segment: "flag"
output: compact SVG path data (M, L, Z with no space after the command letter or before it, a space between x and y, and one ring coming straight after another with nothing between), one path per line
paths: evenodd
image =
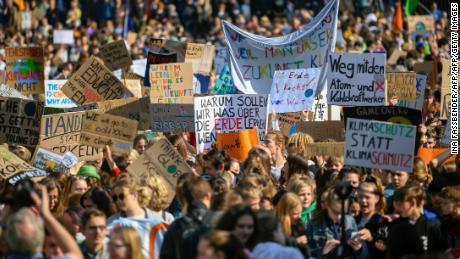
M415 10L417 7L419 3L419 0L406 0L405 9L405 14L406 16L410 16Z
M398 1L398 2L396 5L395 18L394 16L393 29L395 31L402 31L403 29L403 16L402 12L401 1Z

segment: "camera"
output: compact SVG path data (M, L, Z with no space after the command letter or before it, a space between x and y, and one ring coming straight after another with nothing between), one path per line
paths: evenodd
M11 195L6 203L9 204L13 211L17 211L22 208L25 207L30 207L36 205L31 196L31 193L34 192L40 195L39 191L34 188L34 182L29 179L25 179L17 182L14 187L13 191Z
M353 187L350 182L346 181L341 181L337 182L335 187L334 192L338 195L341 200L345 200L349 197L353 190Z

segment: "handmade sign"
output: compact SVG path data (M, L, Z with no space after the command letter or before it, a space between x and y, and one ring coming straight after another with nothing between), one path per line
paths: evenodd
M266 129L268 96L264 95L253 95L238 94L234 95L223 95L215 96L195 97L194 101L195 119L195 129L196 135L197 151L201 153L211 148L211 144L216 141L216 132L235 132L247 129L257 128L259 135L259 141L263 142Z
M170 53L166 54L162 53L157 53L150 51L148 53L146 67L145 66L144 82L144 86L150 86L150 66L156 64L162 64L173 63L177 62L177 54L175 53Z
M173 145L166 139L162 138L154 143L149 149L129 166L127 167L127 171L136 178L141 179L148 177L150 175L155 175L163 178L167 188L168 198L168 204L174 199L175 194L177 179L179 176L185 173L192 173L192 170L184 160Z
M173 132L177 131L184 132L194 132L194 109L193 104L150 104L151 125L151 129L156 132Z
M45 105L46 107L61 108L70 108L78 106L72 102L61 90L61 89L67 81L68 80L46 80L45 83L45 101L46 99Z
M122 79L122 82L128 90L128 91L132 93L134 97L138 98L142 98L142 90L141 81L138 79Z
M229 67L229 56L228 49L225 47L216 47L215 49L214 68L216 74L220 74L225 66Z
M327 65L327 86L328 91L327 96L328 104L332 104L344 106L377 106L385 104L385 54L357 53L332 53L328 57L329 61Z
M230 71L228 66L224 66L221 71L219 75L219 77L216 81L214 87L213 87L211 92L216 95L232 94L236 94L237 90L234 85L232 80Z
M35 94L42 94L44 91L44 55L43 48L39 47L15 48L7 47L5 48L6 66L6 84L24 95Z
M292 134L295 133L295 124L300 121L301 116L301 112L298 112L294 113L281 113L275 114L275 117L273 117L273 113L269 113L269 127L270 125L273 130L280 130L283 135L288 137Z
M394 106L386 106L366 107L360 106L362 107L344 107L343 112L345 123L348 118L355 118L362 119L383 121L387 122L398 123L409 125L413 125L417 126L421 124L422 120L421 111L402 107Z
M310 135L316 142L328 139L332 139L336 141L344 141L344 135L345 131L344 126L342 121L303 121L296 123L296 131L306 133Z
M146 41L146 46L151 50L158 53L168 54L175 53L177 56L177 60L173 62L184 62L186 53L187 45L187 43L178 41L168 40L163 39L149 38L147 42Z
M258 137L257 128L248 129L236 132L217 132L216 137L216 145L221 148L227 151L228 154L233 158L239 161L243 161L247 159L248 154L251 148L259 144Z
M385 75L387 86L387 99L396 97L398 100L403 100L416 101L416 72L387 72Z
M102 151L98 148L86 145L80 143L82 122L85 112L68 112L64 113L43 116L40 127L40 147L45 148L55 153L63 155L68 152L72 153L81 161L97 159Z
M413 68L416 73L419 74L423 74L427 76L426 83L427 81L427 86L428 86L432 89L434 89L436 84L437 76L435 72L435 63L432 61L426 61L422 63L416 63Z
M133 63L129 52L123 39L122 40L114 41L110 43L106 44L100 48L100 53L99 51L98 56L103 60L106 67L112 71L119 69L129 69Z
M150 77L151 87L150 98L152 103L191 103L194 92L193 85L193 80L192 63L169 63L171 64L151 65L150 72ZM182 100L188 100L185 102Z
M435 31L435 19L433 15L418 15L416 16L409 16L407 17L408 27L408 31L412 40L415 40L418 35L422 35L427 39L429 35L433 35Z
M349 118L346 126L345 165L365 167L368 168L378 168L387 170L398 171L412 172L413 165L416 131L416 126L375 121L371 120L365 120Z
M39 169L49 172L63 173L69 169L64 165L63 159L63 156L57 154L40 147L36 149L36 150L32 160L32 166Z
M326 156L332 156L339 157L343 156L345 147L345 143L343 142L319 142L315 143L310 143L305 145L305 153L308 154Z
M441 101L440 118L444 120L448 118L450 113L451 107L451 94L452 96L451 89L451 62L450 60L442 59L442 72L441 97Z
M34 178L34 180L38 180L46 176L46 172L37 169L32 166L18 157L13 153L11 152L5 147L0 146L0 178L7 180L12 185L16 184L18 181L29 178Z
M407 53L406 51L398 50L400 49L395 49L392 53L390 57L388 58L387 63L389 65L396 65L398 60L401 58L402 58L406 57Z
M323 89L320 93L315 96L315 99L313 105L312 117L308 120L315 121L339 120L340 120L340 107L335 105L328 105L327 102L327 90L328 89L324 88Z
M150 102L149 98L136 98L132 97L123 99L107 101L98 103L99 107L98 112L105 112L108 114L119 116L129 119L138 121L138 130L144 130L149 129L151 123L150 118L149 110Z
M322 68L317 91L321 92L326 78L327 54L334 49L336 34L337 20L339 0L333 0L328 2L318 15L308 24L298 31L285 36L271 38L267 38L249 33L225 21L222 24L224 33L230 56L230 63L232 76L235 86L242 92L248 94L269 94L271 89L274 72L278 70L309 68Z
M0 97L0 143L5 143L25 146L32 149L38 144L39 136L40 119L41 119L43 111L43 103L35 101L15 98Z
M123 98L126 89L120 80L116 78L108 68L103 64L101 60L96 57L92 56L74 73L62 88L62 92L66 95L75 103L79 105L90 103Z
M133 141L137 133L138 121L127 119L123 117L90 111L88 111L83 117L83 123L81 131L81 144L85 144L91 146L99 148L103 148L108 145L112 151L127 154L131 151Z
M53 44L60 44L73 45L74 43L74 34L73 30L53 30Z
M27 97L21 94L21 93L14 89L4 84L0 84L0 96L5 97L14 97L24 99L33 99L28 97Z
M421 111L423 107L424 99L426 84L426 78L428 78L424 75L417 74L416 77L416 100L414 101L403 100L399 100L397 106L414 109L419 110Z
M430 164L433 159L444 153L450 153L450 148L423 148L423 147L418 150L417 156L423 159L427 165ZM452 154L444 161L443 165L444 164L450 162L455 162L456 155Z
M188 63L192 63L193 68L193 72L205 75L210 75L214 58L215 52L215 45L206 44L192 43L187 43L186 53L184 62Z
M275 71L272 88L270 94L270 112L284 113L285 112L297 112L305 110L311 111L312 109L315 93L319 78L321 72L319 68L310 68L306 69L292 69Z

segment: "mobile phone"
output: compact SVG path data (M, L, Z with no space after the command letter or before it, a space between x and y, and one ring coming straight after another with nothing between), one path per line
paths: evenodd
M351 240L357 241L360 240L360 236L361 236L358 231L355 231L351 233Z

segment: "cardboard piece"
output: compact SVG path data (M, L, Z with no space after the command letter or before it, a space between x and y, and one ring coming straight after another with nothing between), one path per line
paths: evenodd
M113 152L117 152L127 154L131 151L134 138L136 138L138 122L134 120L127 119L119 116L112 115L90 111L88 111L83 117L83 122L81 132L81 144L85 144L91 146L99 148L104 148L105 146L109 146Z
M284 113L287 112L297 112L305 110L310 111L312 110L316 89L320 75L321 70L318 68L309 68L307 69L301 69L279 70L274 72L272 88L270 94L270 112Z
M399 100L397 106L414 109L422 111L423 106L424 102L424 97L426 85L426 80L427 76L418 74L416 76L416 100L414 101L403 100Z
M192 43L188 43L187 46L185 58L184 62L188 63L192 63L193 72L205 75L210 75L214 58L215 52L215 45L206 44Z
M226 150L229 155L239 161L243 161L247 159L249 151L251 150L251 148L259 144L258 137L257 128L248 129L236 132L229 132L225 133L217 132L216 137L216 144L217 146Z
M386 58L384 53L332 53L328 56L329 61L327 65L327 87L328 91L327 96L328 104L332 104L346 106L377 106L385 104L385 66Z
M398 50L400 49L395 49L392 53L388 60L387 59L387 64L389 65L393 65L397 64L397 62L399 58L403 58L407 56L407 52L406 51Z
M145 64L144 82L144 86L148 86L149 87L151 86L150 81L150 69L151 65L158 64L162 64L173 63L177 62L177 54L175 53L158 53L151 51L149 51L147 55L146 66Z
M12 185L16 184L20 180L28 178L33 178L33 180L39 180L46 176L46 172L37 169L32 166L18 157L13 153L9 151L6 147L0 146L0 178L5 179Z
M151 123L150 120L149 107L150 105L148 97L138 99L134 97L122 99L107 101L98 103L98 111L103 112L114 115L123 117L129 119L138 121L138 130L144 130L149 129Z
M316 155L340 157L344 155L345 143L346 142L316 142L318 143L314 143L306 144L305 146L306 154Z
M427 38L430 34L434 34L435 30L435 19L433 15L417 15L415 16L409 16L407 17L408 27L408 31L412 40L415 40L417 35L421 35Z
M74 34L73 30L53 30L53 43L55 44L59 44L74 45Z
M82 122L85 112L68 112L64 113L43 116L40 127L40 147L44 148L58 154L63 155L68 152L73 153L80 161L95 160L102 154L101 149L81 144L80 143Z
M15 98L0 97L0 143L4 143L22 145L32 149L38 144L38 141L40 122L43 111L43 103L35 101Z
M112 71L119 69L129 69L133 62L130 54L123 39L122 40L114 41L105 45L101 47L98 56L103 60L106 67Z
M328 139L333 139L336 141L343 141L345 132L344 125L342 121L317 121L319 122L311 121L296 122L296 131L306 133L313 137L315 142Z
M138 79L122 79L123 84L124 84L128 91L132 93L134 97L138 98L142 98L142 90L141 81Z
M35 94L42 94L44 91L44 55L43 48L39 47L15 48L5 47L6 67L6 84L24 95Z
M61 89L65 84L68 80L46 80L45 83L45 99L46 97L45 105L46 107L61 108L72 108L78 106L71 101L61 90Z
M349 118L346 125L345 158L345 165L358 166L369 168L378 168L388 170L412 172L413 164L416 133L416 126L368 120Z
M156 132L172 132L176 131L185 132L194 132L194 109L193 104L150 104L151 125L151 129Z
M181 101L184 100L191 101L194 93L193 84L193 80L192 63L168 63L170 64L151 65L150 72L150 79L151 87L150 98L152 103L192 103ZM189 98L182 98L187 97Z
M0 84L0 96L5 97L12 97L24 99L33 99L28 97L27 97L21 94L21 93L14 89L4 84Z
M92 56L75 72L62 88L62 92L66 95L75 103L79 105L122 98L126 90L126 89L120 80L116 78L108 68L103 64L101 60L96 57Z
M432 89L434 89L436 84L437 76L435 72L435 63L432 61L426 61L422 63L416 63L413 68L416 73L419 74L423 74L427 76L427 86L428 86Z
M451 94L452 96L451 89L451 61L449 60L443 59L442 62L442 74L441 95L441 101L440 118L444 120L445 120L449 117L451 108Z
M175 194L177 179L179 176L185 173L192 173L192 170L171 143L167 139L163 138L157 141L142 155L129 166L128 165L127 171L137 179L142 179L147 177L150 175L155 175L161 177L164 181L168 190L168 204L174 199Z
M417 96L416 85L416 72L387 72L385 75L387 86L387 100L395 96L399 100L404 100L415 101Z

